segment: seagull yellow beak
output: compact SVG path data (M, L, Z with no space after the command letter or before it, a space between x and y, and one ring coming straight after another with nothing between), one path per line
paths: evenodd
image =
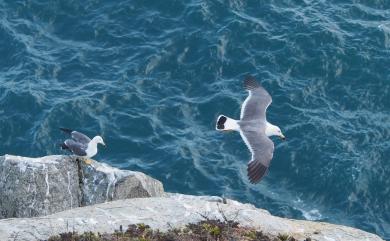
M280 136L281 140L285 141L286 139L286 138L283 134L281 135Z

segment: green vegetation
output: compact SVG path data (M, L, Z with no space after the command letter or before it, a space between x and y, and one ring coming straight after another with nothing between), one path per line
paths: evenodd
M144 224L130 225L125 232L122 227L111 234L104 234L87 232L82 234L72 233L73 232L63 233L59 235L50 237L48 241L176 241L232 241L230 240L239 241L297 241L292 237L285 234L281 234L277 237L271 237L253 229L244 227L240 227L238 223L233 221L224 221L207 219L194 224L189 224L185 227L181 229L171 229L165 232L162 232L158 230L152 230L149 226Z
M290 241L291 240L292 241L290 237L290 235L286 234L279 234L278 237L279 240L282 241Z

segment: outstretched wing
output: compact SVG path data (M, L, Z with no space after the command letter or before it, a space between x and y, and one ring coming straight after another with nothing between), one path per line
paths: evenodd
M87 145L91 140L89 137L84 134L80 132L65 128L60 128L60 130L64 131L64 132L69 134L75 141L80 143L83 144Z
M271 96L269 94L252 76L248 76L244 81L244 88L249 91L249 96L245 100L242 106L241 111L240 120L266 120L266 111L267 107L271 104L272 100Z
M251 159L248 164L247 170L247 174L249 179L251 183L256 183L260 182L263 177L267 174L271 159L273 158L274 144L271 139L268 138L263 132L250 130L245 131L244 127L240 132L242 138L250 151L252 155Z
M71 139L66 139L64 143L68 149L76 155L81 156L86 156L87 154L86 152L87 146L81 143L75 141Z

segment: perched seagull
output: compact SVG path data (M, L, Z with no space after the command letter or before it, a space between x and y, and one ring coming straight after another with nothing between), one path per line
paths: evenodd
M249 92L249 96L245 100L241 109L240 120L235 120L221 114L217 119L216 130L221 131L230 131L228 130L238 131L252 155L247 168L247 174L251 183L258 183L267 173L270 162L273 157L274 144L268 136L278 136L285 141L285 137L278 126L269 123L266 119L266 110L271 103L272 99L268 92L251 76L249 76L244 81L244 88Z
M72 139L68 139L64 141L61 145L62 149L71 151L74 154L81 157L88 158L83 160L88 164L90 164L93 162L89 159L96 155L98 151L97 146L97 144L101 144L105 147L105 144L101 136L95 136L92 140L87 136L85 134L69 129L65 128L61 128L59 129L70 135Z

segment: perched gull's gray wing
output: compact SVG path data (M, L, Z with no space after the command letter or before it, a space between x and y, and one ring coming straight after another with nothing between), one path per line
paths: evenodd
M89 137L82 133L65 128L60 128L60 130L65 131L63 132L67 133L77 142L87 145L91 140Z
M252 155L250 162L248 163L247 172L248 177L251 183L258 183L267 173L270 162L273 156L274 147L274 143L266 136L264 132L261 132L261 129L255 131L252 129L246 128L245 124L240 132L240 133L245 143L250 151Z
M76 141L83 144L87 145L91 140L90 138L82 133L75 131L74 130L71 134L72 138Z
M242 106L241 111L240 120L255 120L259 119L264 121L266 117L266 110L272 101L272 99L268 92L251 76L248 76L244 81L244 88L249 91L249 96L245 100Z
M66 139L64 143L68 149L76 155L81 156L85 156L87 155L86 151L87 147L88 146L81 143L79 143L71 139Z

